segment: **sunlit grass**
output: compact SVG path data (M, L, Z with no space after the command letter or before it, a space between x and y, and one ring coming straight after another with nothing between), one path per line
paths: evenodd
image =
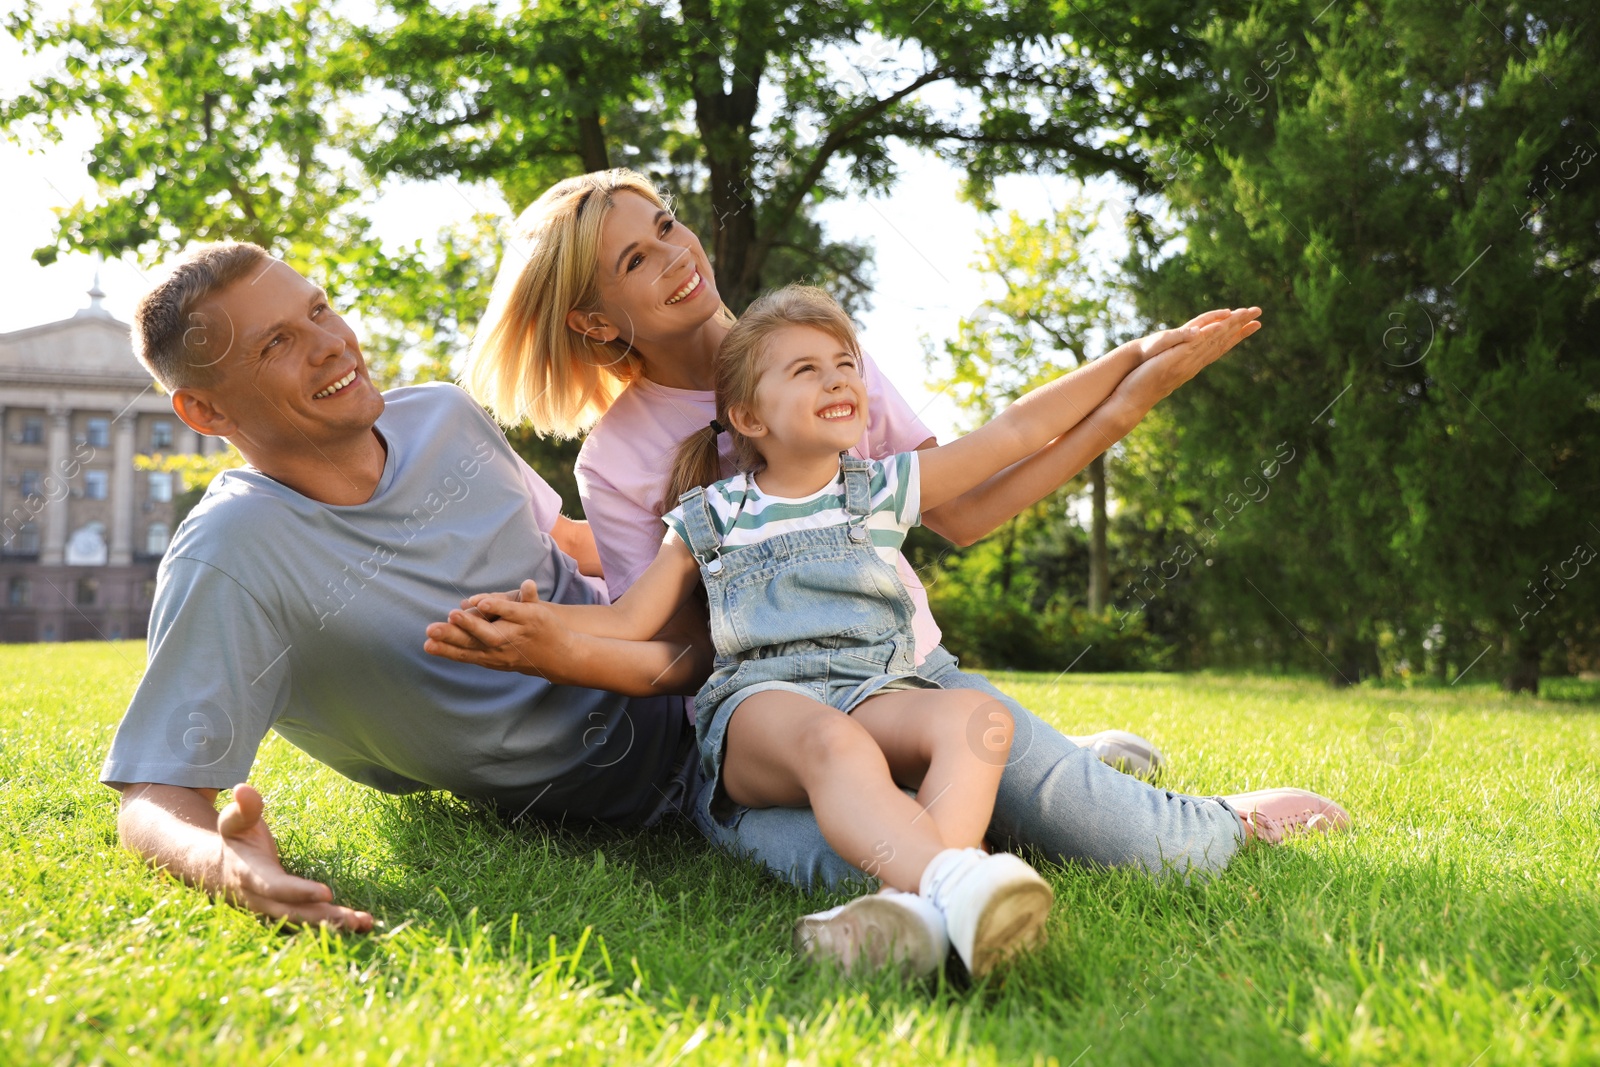
M1600 1060L1600 706L1581 685L1546 701L1507 697L1490 688L1330 690L1314 680L1208 675L1001 675L1000 682L1047 718L1074 732L1119 725L1151 735L1170 757L1165 787L1204 794L1286 783L1316 788L1346 802L1361 828L1354 834L1246 853L1210 885L1157 885L1129 873L1047 868L1059 896L1047 947L982 988L816 972L788 955L792 919L835 898L802 896L710 851L683 825L641 833L528 827L513 832L442 795L391 799L343 780L274 736L263 749L255 773L290 869L334 883L339 899L379 916L376 935L282 934L146 869L116 842L114 795L93 780L142 661L141 645L0 646L0 886L0 1063L496 1063L569 1062L1034 1063L1593 1063Z

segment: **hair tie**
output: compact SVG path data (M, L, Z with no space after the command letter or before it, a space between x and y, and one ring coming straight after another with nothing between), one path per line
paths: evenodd
M713 418L708 425L715 436L719 435L727 429L717 419Z

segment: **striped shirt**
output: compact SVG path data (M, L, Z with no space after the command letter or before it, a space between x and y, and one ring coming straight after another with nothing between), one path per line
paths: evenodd
M751 474L741 473L705 488L706 498L711 507L713 527L725 550L750 545L790 532L848 525L842 472L819 491L800 498L779 497L762 491ZM876 552L893 567L899 550L908 530L920 522L920 479L917 453L905 452L881 460L870 460L869 481L871 502L866 523ZM663 517L668 527L667 538L689 542L681 504Z

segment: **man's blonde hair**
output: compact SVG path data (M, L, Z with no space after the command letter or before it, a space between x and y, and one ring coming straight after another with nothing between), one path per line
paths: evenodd
M213 378L212 368L224 357L233 340L226 324L205 322L194 310L201 302L245 276L261 269L272 257L266 249L248 242L220 242L194 247L172 261L168 276L138 302L133 317L132 339L135 356L168 392L182 387L208 384Z
M567 327L568 311L595 309L599 303L599 251L602 226L618 192L632 192L665 210L668 205L650 180L633 170L619 168L566 179L553 186L519 216L508 239L487 312L476 333L464 377L464 387L508 426L529 422L539 432L571 437L590 427L608 409L620 391L640 374L641 358L623 337L602 344Z

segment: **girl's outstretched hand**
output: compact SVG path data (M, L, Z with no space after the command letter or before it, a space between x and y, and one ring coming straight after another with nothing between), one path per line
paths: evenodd
M1127 342L1108 353L1108 357L1113 357L1126 351L1132 351L1137 357L1136 366L1177 345L1192 339L1200 328L1225 319L1232 313L1231 309L1223 308L1204 312L1179 327L1154 332L1148 335Z
M571 640L571 631L540 601L536 583L529 579L515 592L477 594L464 600L462 608L449 612L448 621L429 624L423 651L431 655L499 670L550 677L548 668L563 661L563 650Z
M1161 348L1127 376L1118 391L1127 393L1127 399L1146 411L1261 328L1259 307L1205 312L1181 328L1186 334L1181 340Z

